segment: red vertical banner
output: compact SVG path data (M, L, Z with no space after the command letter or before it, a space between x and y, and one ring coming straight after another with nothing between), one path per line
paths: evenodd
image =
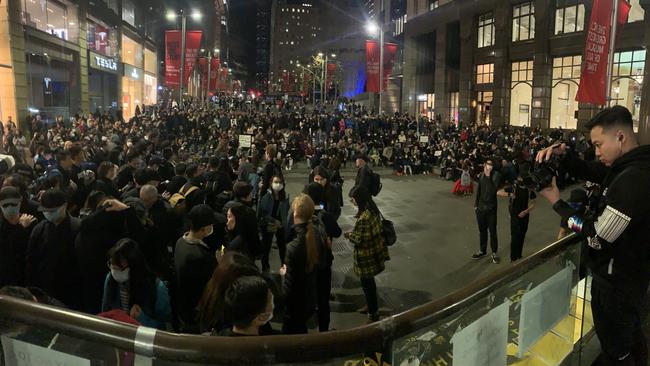
M370 40L366 40L366 75L367 79L366 86L366 92L373 92L377 93L380 89L379 84L379 71L380 53L379 49L378 42Z
M328 63L327 66L327 75L326 84L328 89L331 89L336 71L336 64L334 63Z
M180 83L181 52L181 31L170 30L172 31L165 31L165 85L169 87L179 87Z
M199 57L198 60L197 68L200 76L201 84L201 88L205 88L207 84L208 62L207 58L205 57Z
M198 55L201 43L202 31L186 31L185 50L185 57L184 80L184 84L187 84L189 78L192 71L197 60Z
M612 23L613 1L619 1L618 18L617 20L619 32L622 25L626 23L630 8L630 4L623 0L594 0L589 24L586 35L585 47L579 87L576 97L576 101L584 103L590 103L603 106L606 102L607 86L607 78L609 46Z
M217 81L219 73L220 63L220 59L215 57L211 59L210 76L209 74L210 82L209 89L210 91L214 91L217 87Z
M387 89L389 77L392 72L392 69L394 64L397 51L398 45L393 43L384 43L383 67L383 86L382 90Z

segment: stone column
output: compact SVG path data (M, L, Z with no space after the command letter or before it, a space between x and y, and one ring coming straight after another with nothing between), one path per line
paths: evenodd
M549 128L550 123L551 96L552 84L552 59L549 52L549 38L552 34L554 25L554 0L535 0L535 33L534 54L533 75L531 127Z
M417 53L417 41L415 38L405 35L404 40L404 59L402 89L402 108L401 112L412 114L416 111L416 104L415 97L413 92L416 87L416 65L417 61L416 57Z
M459 104L459 120L464 127L474 122L475 112L471 106L471 102L474 97L473 82L475 75L473 61L473 52L476 45L476 30L474 26L474 18L470 16L466 17L462 17L460 21L460 38L461 44L460 59Z
M502 126L508 124L509 107L510 81L509 45L511 41L511 22L510 22L512 10L509 2L500 1L495 9L493 13L495 21L495 43L493 51L494 68L493 83L493 99L490 112L492 126Z
M444 123L449 123L449 111L448 104L449 104L447 88L447 65L446 54L447 32L447 28L445 24L441 24L436 30L435 60L434 79L434 92L435 98L434 111L435 115L441 115Z
M19 1L2 1L0 6L0 106L2 113L2 122L7 122L9 115L20 129L27 130L27 126L22 125L28 112L29 103L27 81L27 66L25 60L25 48L24 29L20 21L22 17Z
M87 3L82 1L79 6L78 16L79 34L79 56L80 72L79 76L80 84L80 108L84 113L95 112L89 110L89 86L87 40ZM71 111L72 113L77 111Z

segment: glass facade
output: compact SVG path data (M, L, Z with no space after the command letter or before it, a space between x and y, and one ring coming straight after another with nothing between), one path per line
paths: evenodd
M477 65L476 72L476 84L480 84L493 83L494 71L494 63L484 64Z
M23 23L28 26L53 35L59 38L72 42L76 42L78 38L78 26L77 7L69 3L50 0L21 0Z
M157 80L156 76L157 64L158 64L156 52L145 48L145 57L144 68L145 72L144 77L144 101L143 101L145 105L151 105L157 103Z
M533 77L533 60L525 61L513 62L511 66L511 82L510 105L510 115L509 124L515 126L530 126L531 116L532 87Z
M619 52L614 54L614 64L612 76L611 91L612 105L622 105L629 109L632 114L635 132L637 131L640 117L641 89L643 83L644 69L646 54L646 50L637 50L633 51Z
M459 92L453 92L449 93L449 113L450 123L457 126L458 125L459 117Z
M630 11L628 15L628 23L645 20L644 19L644 10L641 6L639 0L630 0L628 1L631 5Z
M490 12L479 16L478 23L478 48L486 47L494 45L495 41L495 31L494 18L493 13Z
M143 68L144 57L143 56L143 44L139 43L124 35L122 35L122 47L121 54L123 63L132 65L139 68Z
M87 45L88 49L94 52L111 57L117 56L119 45L118 47L117 31L113 28L108 26L104 23L93 18L89 18L87 24Z
M133 26L136 26L136 20L135 22L136 14L135 5L133 1L131 0L122 0L122 20Z
M580 79L581 63L581 55L574 56L558 57L553 59L553 74L551 98L551 110L550 127L555 128L559 127L572 129L576 128L577 121L575 117L575 113L578 109L578 102L575 100Z
M527 2L513 6L512 35L512 41L514 42L532 39L535 37L535 27L534 2Z

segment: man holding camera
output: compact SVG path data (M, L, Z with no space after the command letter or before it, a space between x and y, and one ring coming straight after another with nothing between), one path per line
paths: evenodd
M592 308L596 333L601 343L602 352L593 365L647 365L647 347L641 324L645 299L650 277L650 189L650 146L640 146L634 134L632 116L625 107L615 106L603 110L587 123L599 162L589 162L579 159L576 153L563 144L556 144L539 152L536 159L539 164L548 160L554 155L562 157L562 161L575 177L599 183L603 190L596 212L591 216L579 213L566 202L562 200L554 178L551 186L540 191L566 223L568 228L587 237L587 264L593 276L592 289Z

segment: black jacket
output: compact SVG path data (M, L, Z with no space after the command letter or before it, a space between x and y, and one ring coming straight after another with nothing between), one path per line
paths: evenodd
M501 183L501 176L499 172L493 170L489 178L483 174L479 175L478 184L475 200L475 207L479 211L491 211L497 209L497 192Z
M79 220L68 215L61 224L56 225L46 220L41 221L32 231L27 248L26 259L26 285L40 288L52 297L62 302L71 308L78 309L82 294L80 276L75 257L74 244L81 225Z
M588 251L588 265L592 271L595 281L611 285L624 296L640 300L645 294L650 276L650 200L650 163L650 146L645 145L635 148L617 159L610 168L599 162L586 162L577 158L574 154L569 154L565 160L571 172L577 177L601 184L603 192L594 218L579 214L563 200L558 201L553 207L568 223L569 228L587 237Z
M274 175L279 175L284 181L283 173L281 167L274 161L268 161L263 170L262 185L260 188L259 192L266 192L270 187L271 180Z
M355 184L353 188L351 189L350 193L353 192L356 187L363 186L365 186L370 192L370 188L371 178L370 176L371 170L368 164L366 162L362 168L358 169L357 174L355 180Z
M285 259L287 271L283 279L282 287L285 298L287 311L302 314L306 314L313 311L316 297L316 282L315 269L310 273L306 272L307 255L306 242L307 224L294 225L294 229L296 236L287 246L287 250Z
M24 286L25 264L25 257L29 236L29 231L19 224L12 225L0 215L0 289L4 286Z
M104 193L108 196L119 199L121 195L114 182L108 179L104 178L98 178L94 183L93 190L100 191Z
M198 333L199 328L197 318L197 313L196 309L205 287L212 275L217 265L217 262L214 251L210 250L205 242L189 240L186 235L176 241L176 246L174 254L174 266L175 270L177 287L175 303L178 307L177 310L181 323L181 332Z

